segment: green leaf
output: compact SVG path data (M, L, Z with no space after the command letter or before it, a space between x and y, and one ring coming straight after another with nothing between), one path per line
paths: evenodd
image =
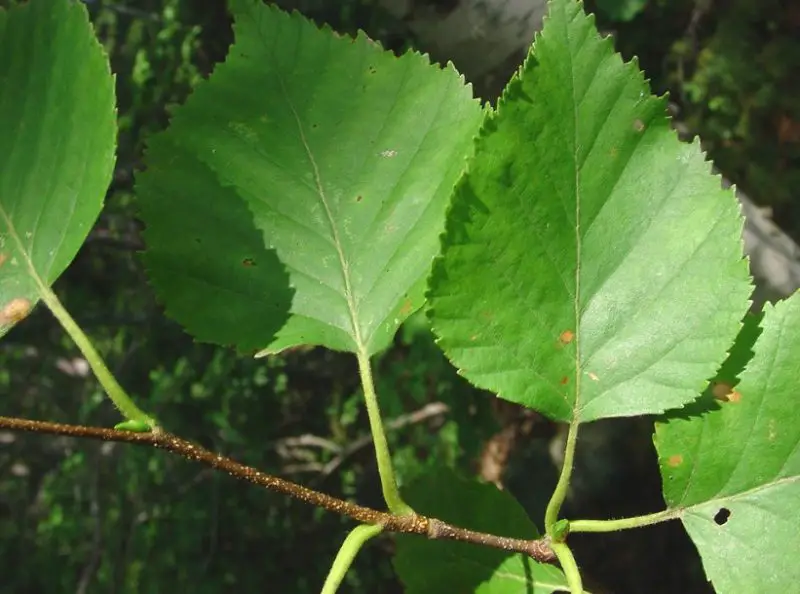
M165 137L208 167L219 182L192 200L165 200L170 194L161 186L166 177L150 180L139 188L149 237L178 235L184 218L193 216L197 228L212 236L218 225L211 206L224 209L234 193L244 199L267 246L274 248L288 272L293 293L290 316L263 307L257 316L242 304L226 339L238 346L253 344L255 331L247 326L252 317L281 328L275 337L265 332L258 345L270 353L301 344L323 345L334 349L374 353L389 343L400 323L423 304L425 280L438 247L448 197L464 165L482 117L482 110L455 69L432 66L426 57L411 52L397 59L362 34L354 40L318 28L297 14L290 15L252 0L233 1L236 40L225 63L177 110ZM192 255L184 251L196 282L191 290L183 287L178 269L156 265L176 243L150 242L148 268L157 291L175 318L194 334L215 341L217 334L202 321L227 306L220 290L237 281L225 275L237 258L235 241ZM150 152L148 165L163 170L171 168L169 153ZM193 176L190 167L170 173L175 182ZM266 281L258 281L263 300L272 299ZM201 272L204 266L214 271L213 279Z
M756 313L747 313L744 318L742 327L725 361L718 372L715 379L718 381L727 383L734 386L738 377L752 358L754 345L761 333L761 322L763 318L763 311Z
M798 422L798 363L800 356L800 296L796 295L787 301L768 307L763 319L763 333L756 343L754 356L732 394L722 403L706 395L706 412L700 416L674 411L668 421L657 424L655 441L659 455L665 499L670 508L683 510L681 520L701 554L707 575L719 594L749 592L791 592L800 584L800 567L795 559L800 546L800 524L797 507L800 496L800 426Z
M741 244L742 219L733 192L721 189L697 143L682 144L671 129L664 99L652 97L639 69L613 52L611 41L600 37L592 21L573 0L553 0L543 29L521 71L507 86L495 115L484 123L468 173L459 183L448 220L442 255L435 263L430 285L431 317L442 347L466 379L504 398L537 409L553 419L581 421L661 412L695 399L724 358L737 333L751 290Z
M113 82L106 57L95 37L83 5L65 0L53 0L49 2L32 2L0 11L0 181L0 337L26 315L39 299L42 291L54 282L73 259L100 212L113 169L116 131Z
M265 248L262 234L255 228L247 206L231 187L222 186L213 172L188 149L175 143L171 134L160 134L150 141L147 154L149 165L146 172L138 177L137 184L142 218L149 223L143 235L149 249L141 257L158 294L168 294L166 313L183 324L201 341L237 346L241 351L255 351L278 332L289 314L292 296L288 274L273 250Z
M406 594L444 594L472 592L479 594L545 594L569 591L563 573L555 566L538 563L526 556L463 542L429 540L418 536L398 535L394 566L405 587ZM538 531L518 502L509 493L498 490L495 486L461 478L448 469L440 469L414 482L405 494L409 504L419 512L464 528L510 537L531 539L538 538Z

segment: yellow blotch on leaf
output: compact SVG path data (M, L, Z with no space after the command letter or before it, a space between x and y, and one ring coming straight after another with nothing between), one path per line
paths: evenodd
M16 323L24 319L29 315L32 306L31 301L25 298L14 298L6 304L0 312L0 324L4 325Z

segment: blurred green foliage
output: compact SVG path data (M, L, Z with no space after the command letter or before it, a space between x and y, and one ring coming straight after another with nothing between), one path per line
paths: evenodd
M182 101L196 82L223 59L232 37L224 0L96 0L86 3L117 77L120 134L118 163L105 210L79 256L54 288L98 346L124 386L172 431L251 465L369 505L382 505L371 447L354 362L350 357L318 350L293 352L267 360L247 360L219 348L195 343L161 315L135 255L141 247L132 184L148 136L166 125L170 107ZM0 557L3 561L3 591L42 594L69 592L198 592L316 592L351 523L159 452L134 447L0 432ZM759 202L774 206L778 221L800 237L800 161L800 11L795 3L772 0L656 0L627 3L628 13L612 12L626 2L596 1L600 26L615 33L624 56L638 55L656 90L670 91L690 129L700 134L720 169ZM469 472L487 440L498 430L492 398L469 387L451 368L433 342L422 314L406 323L393 347L374 363L384 417L391 422L436 402L449 407L448 414L436 414L388 432L402 484L441 464ZM109 426L121 420L87 373L79 354L43 307L0 342L0 391L5 415ZM620 439L590 451L585 491L594 494L588 508L575 499L570 506L594 513L628 514L658 507L661 497L652 453L620 459L624 473L596 452L610 450L608 460L628 448L650 448L648 424L614 430ZM362 29L396 52L415 44L412 34L372 0L281 0L282 7L294 7L342 32ZM545 442L533 440L509 465L508 486L537 518L555 474ZM381 536L358 556L344 591L399 592L390 564L391 538ZM608 560L608 545L580 550L595 576L627 575L614 592L640 592L653 570L620 548L624 534L614 546L619 558ZM707 586L697 561L683 572L673 571L661 591L703 592ZM654 565L676 557L670 541L684 537L672 530L657 548L637 541L632 550L645 551ZM632 501L619 496L626 484L636 485ZM294 445L285 439L308 435L319 439ZM640 580L629 569L642 566Z
M620 0L597 0L586 4L596 9L600 25L616 34L618 47L626 58L638 56L655 89L661 92L669 91L672 99L679 107L679 117L692 133L700 136L709 155L721 172L745 191L755 202L772 208L775 221L800 242L800 76L800 3L780 0L650 0L633 19L626 21L606 5L624 5Z
M614 21L626 22L632 20L646 8L647 0L597 0L597 6L604 14Z

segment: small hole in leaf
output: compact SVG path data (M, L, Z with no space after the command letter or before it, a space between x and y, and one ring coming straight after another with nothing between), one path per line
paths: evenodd
M731 514L730 510L726 508L721 508L714 517L714 520L717 525L722 526L726 524Z

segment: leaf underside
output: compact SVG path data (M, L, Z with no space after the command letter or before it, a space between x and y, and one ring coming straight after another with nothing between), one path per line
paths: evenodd
M563 573L555 566L538 563L525 556L466 543L430 540L416 536L398 535L394 566L408 594L457 594L468 592L479 594L546 594L569 591ZM464 479L445 468L426 476L413 483L405 494L409 504L431 516L464 528L510 537L531 539L538 537L538 531L518 502L507 492L498 490L495 486Z
M113 169L116 137L113 82L106 57L92 30L85 8L81 4L64 0L32 2L0 11L0 167L0 337L26 315L39 299L42 289L53 283L73 259L100 212Z
M800 584L800 566L796 559L800 544L800 516L797 511L800 494L800 423L796 422L800 399L797 387L800 355L800 294L765 310L761 337L755 343L754 356L728 395L706 393L702 400L685 411L673 411L666 422L657 423L655 437L663 479L665 500L670 508L683 509L682 520L701 556L707 576L720 594L747 592L791 592Z
M569 0L553 0L543 29L521 71L507 86L496 113L484 123L467 173L459 183L448 218L441 258L436 259L430 283L431 318L441 346L466 379L505 398L538 410L556 420L579 421L662 412L696 399L732 344L749 303L751 289L741 241L742 220L732 191L721 189L697 143L682 144L670 127L663 98L654 98L635 63L623 63L609 39L601 38L579 4Z
M387 345L401 322L422 305L424 286L443 226L446 202L471 150L471 140L480 125L482 110L455 69L432 66L425 57L412 53L396 58L363 35L351 40L318 28L297 14L290 15L252 0L233 1L236 40L227 59L175 114L169 131L153 142L178 146L188 159L184 167L173 169L167 151L149 151L148 162L160 171L155 177L143 173L140 187L148 244L147 269L169 313L200 339L274 352L300 344L317 344L340 350L375 352ZM187 216L208 235L215 233L216 221L212 214L234 200L234 194L246 205L252 221L226 221L229 233L241 228L249 243L254 227L278 257L253 268L251 291L239 300L226 329L202 321L226 306L223 290L242 282L242 271L235 266L241 250L235 239L206 250L198 248L187 263L196 282L188 288L178 281L184 276L174 265L162 266L177 243L166 238L177 235ZM189 158L203 164L209 188L192 199L171 200L165 191L166 184L193 176ZM264 305L282 301L272 296L270 274L274 281L286 274L291 288L290 311ZM204 265L215 272L212 279L201 274ZM247 328L250 319L257 319L263 328ZM287 286L277 283L274 290L283 296Z
M242 351L255 351L280 330L281 323L288 315L292 297L288 275L273 250L265 248L262 235L253 225L252 216L245 203L232 188L221 185L214 173L189 150L175 143L172 136L163 133L152 139L148 147L149 168L137 181L142 219L149 222L144 237L149 249L143 255L143 261L159 293L170 290L166 313L192 330L198 340L225 345L234 345Z

